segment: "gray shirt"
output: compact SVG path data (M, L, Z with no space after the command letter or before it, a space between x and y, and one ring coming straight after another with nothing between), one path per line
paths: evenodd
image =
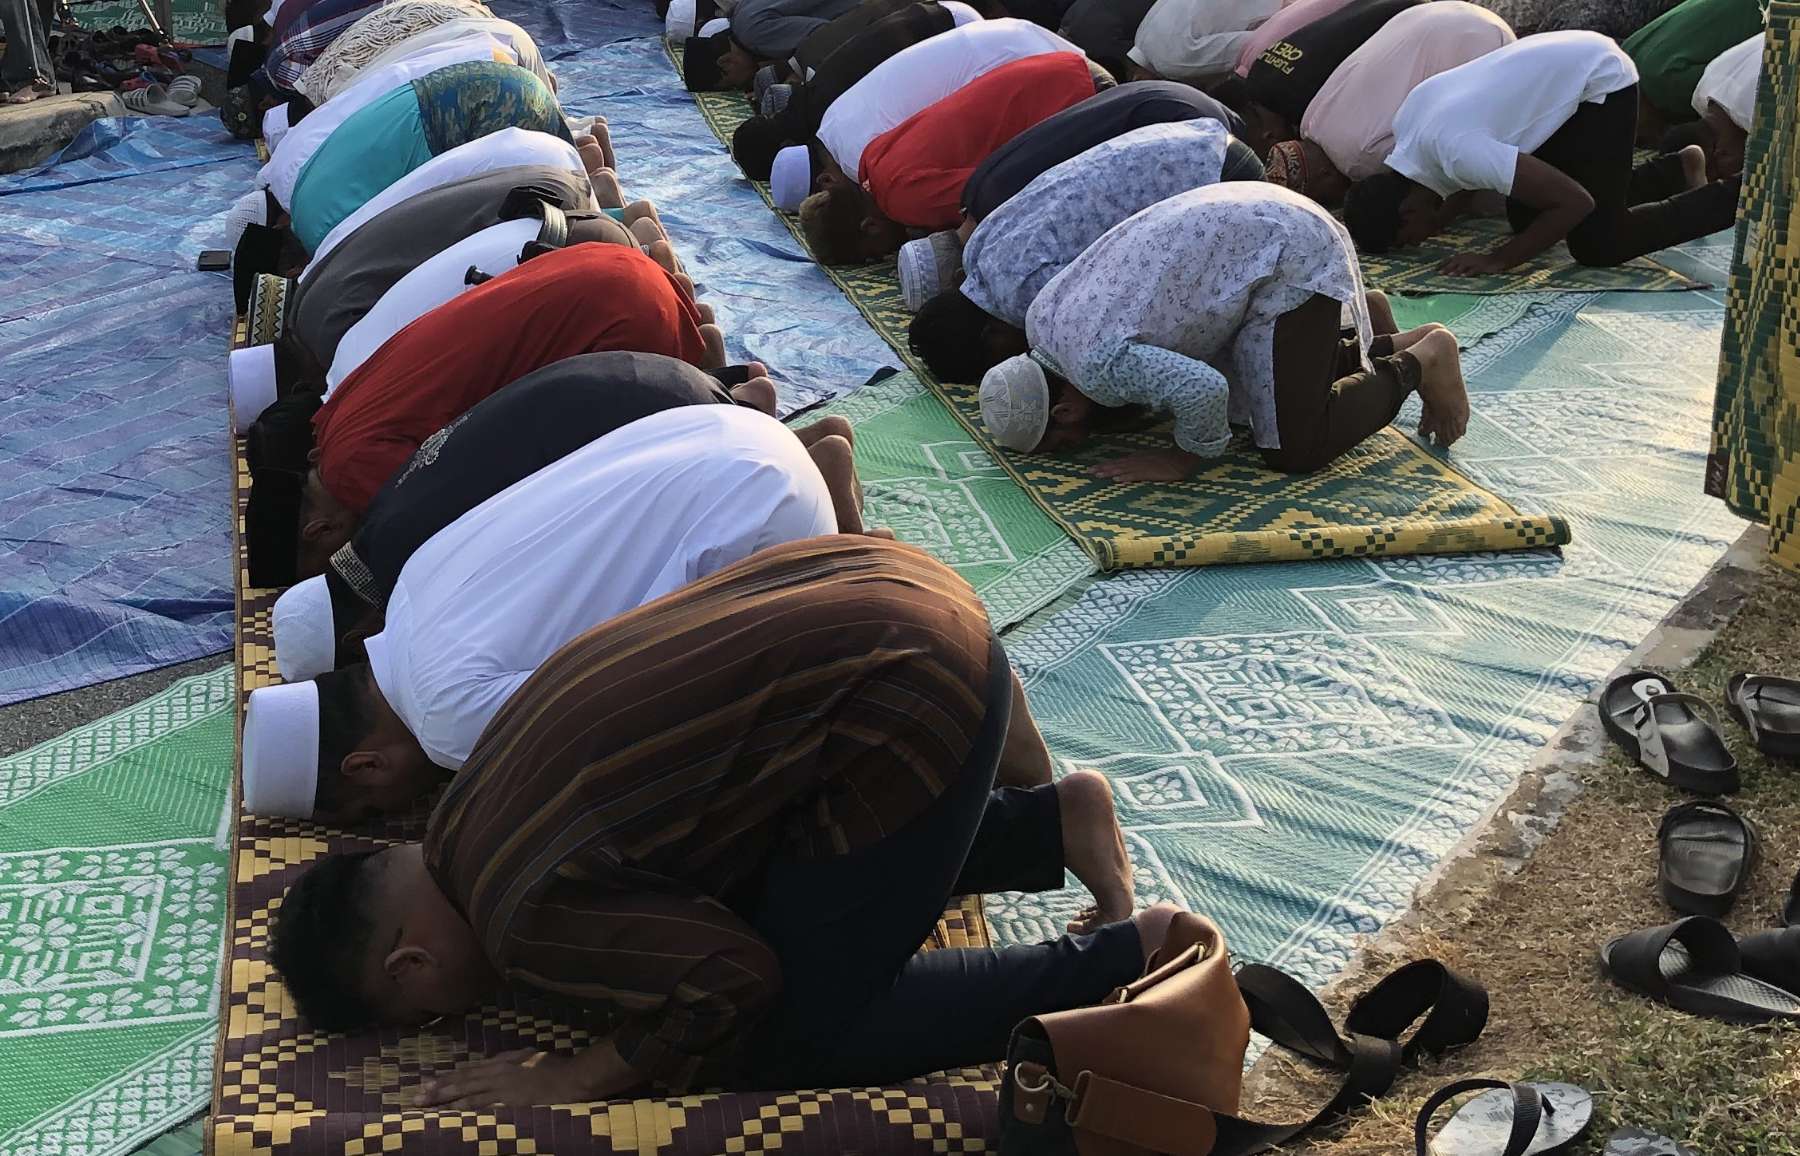
M859 0L738 0L730 12L731 35L747 50L758 59L785 59L793 54L808 34L858 6Z
M1102 143L1043 172L981 222L965 245L963 294L988 313L1015 326L1023 326L1031 303L1046 284L1108 230L1141 210L1183 192L1218 182L1229 137L1224 125L1211 119L1148 125Z

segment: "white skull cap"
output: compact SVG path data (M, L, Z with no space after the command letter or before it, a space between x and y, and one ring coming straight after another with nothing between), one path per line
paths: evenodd
M291 818L311 818L316 793L319 740L319 702L316 684L309 681L259 688L250 694L243 723L243 806L251 814Z
M330 594L325 577L320 575L305 580L291 587L278 598L272 610L272 623L278 669L284 681L291 683L313 678L336 667L336 633Z
M962 248L955 230L945 230L905 243L898 253L898 271L904 306L915 314L927 300L960 283L962 268Z
M783 149L777 153L772 163L770 176L771 194L778 208L789 213L798 211L800 204L811 192L812 178L810 155L805 145L794 145Z
M697 0L671 0L666 12L665 21L666 34L671 41L679 44L694 35L697 10Z
M233 418L234 431L239 434L245 433L262 413L277 400L277 379L274 346L269 343L231 350L228 356L228 382Z
M1047 376L1041 366L1026 353L1007 358L987 371L979 387L979 403L984 423L991 438L1005 448L1022 452L1033 450L1043 438L1049 422L1050 396Z

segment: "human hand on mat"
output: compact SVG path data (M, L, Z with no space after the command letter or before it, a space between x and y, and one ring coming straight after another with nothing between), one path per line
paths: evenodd
M449 1075L423 1083L413 1102L417 1108L473 1109L498 1105L528 1105L578 1103L604 1099L626 1091L644 1082L608 1041L595 1045L573 1056L527 1049L508 1052L461 1066Z
M1183 480L1199 468L1204 459L1197 455L1175 448L1165 450L1145 451L1098 464L1090 468L1090 473L1121 483L1150 482L1170 482Z
M1465 253L1448 259L1440 264L1439 271L1445 274L1455 276L1477 276L1497 274L1503 272L1511 266L1495 253Z

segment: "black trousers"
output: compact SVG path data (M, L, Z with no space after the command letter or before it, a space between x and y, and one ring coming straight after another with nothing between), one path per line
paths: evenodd
M1339 339L1340 303L1330 297L1315 293L1308 301L1277 318L1273 335L1274 388L1280 448L1261 450L1269 468L1294 474L1317 471L1392 421L1419 381L1419 362L1408 352L1393 353L1391 338L1377 337L1370 347L1372 370L1361 369L1358 343Z
M776 951L783 970L783 992L750 1039L739 1085L764 1089L873 1085L1000 1059L1014 1024L1028 1016L1097 1002L1141 972L1143 957L1135 925L1126 920L1089 935L1012 948L918 952L953 894L1054 889L1063 884L1060 820L1054 788L992 789L1011 712L1010 666L996 640L983 731L957 778L932 805L893 835L856 853L827 860L775 863L760 882L757 894L733 905Z
M1532 155L1576 180L1592 197L1596 207L1567 237L1568 248L1577 263L1593 266L1614 266L1639 256L1714 233L1734 224L1740 181L1714 181L1694 190L1684 190L1680 160L1670 153L1633 168L1639 91L1635 85L1608 95L1602 102L1582 102L1573 116ZM1515 231L1523 230L1539 214L1537 209L1508 199L1508 217Z

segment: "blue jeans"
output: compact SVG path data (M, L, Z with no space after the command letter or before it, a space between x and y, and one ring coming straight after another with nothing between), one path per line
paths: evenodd
M776 951L783 969L783 991L749 1041L741 1085L762 1089L876 1085L1001 1059L1013 1025L1025 1017L1094 1003L1140 974L1144 958L1134 922L1119 922L1086 936L1064 936L1050 943L994 949L919 950L953 894L1053 889L1063 884L1060 816L1054 787L992 789L1012 706L1010 665L995 641L983 731L956 778L927 809L882 842L830 860L773 862L746 901L733 905Z
M35 82L54 84L54 69L48 53L46 13L36 0L0 0L0 25L4 26L7 47L0 61L0 79L8 93Z

